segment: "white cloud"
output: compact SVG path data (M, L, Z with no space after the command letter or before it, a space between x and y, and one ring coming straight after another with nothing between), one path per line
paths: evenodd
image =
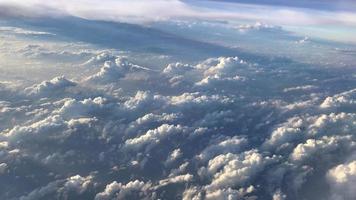
M117 57L118 56L114 56L110 51L104 51L106 52L102 52L92 57L87 61L81 64L81 65L86 66L92 66L101 65L107 61L115 62L115 60Z
M275 26L260 22L256 22L255 24L247 24L239 25L237 28L238 30L243 32L251 30L281 30L282 28L278 26Z
M170 104L178 106L184 106L189 107L193 105L197 105L202 106L217 104L225 104L233 101L231 100L233 99L229 99L229 97L217 95L213 95L209 96L200 94L199 92L194 92L196 93L184 93L178 96L174 96L170 97Z
M92 184L92 176L83 177L79 175L76 175L68 178L67 179L62 189L70 191L74 191L78 193L82 193L86 191L90 184Z
M303 137L302 132L303 126L305 122L304 122L302 118L297 117L293 117L293 118L288 119L288 121L275 129L273 131L270 138L265 142L265 146L270 146L277 147L287 143Z
M253 186L251 186L247 188L241 188L237 190L230 188L226 188L214 190L207 190L205 197L208 200L221 200L240 199L249 199L247 195L255 190ZM254 197L251 197L251 199L254 199Z
M74 116L78 116L78 117L87 115L90 112L94 110L100 109L100 108L105 106L105 99L101 97L97 97L93 99L85 99L81 101L80 101L73 99L64 99L64 101L63 106L53 112L57 113L63 116L74 117Z
M3 26L1 27L0 28L0 32L7 32L12 34L16 34L31 35L55 35L47 32L38 31L28 30L22 28L16 27Z
M202 81L196 82L197 87L198 86L205 86L208 88L215 88L213 87L220 84L229 83L230 83L231 86L235 86L237 85L236 83L245 81L246 79L245 77L239 76L237 75L233 77L222 78L221 76L217 75L210 76L210 75L200 80Z
M198 70L199 69L203 69L205 70L204 75L206 76L213 75L228 76L232 74L235 74L237 69L250 65L243 60L242 60L237 57L218 57L220 58L209 59L197 65Z
M307 91L317 89L317 87L312 85L302 85L304 86L299 86L287 88L284 89L283 92L287 92L302 91Z
M8 131L3 133L4 135L15 138L20 135L34 134L34 135L38 134L40 135L45 134L48 132L52 132L59 129L64 127L65 123L61 117L57 115L53 115L55 116L50 116L40 121L32 123L33 124L22 126L16 126L11 129Z
M169 184L180 183L184 183L189 182L193 180L193 175L189 174L183 174L185 175L180 175L172 177L170 177L166 179L160 180L159 183L158 187L162 187L167 185Z
M356 186L356 161L351 161L351 162L343 164L341 164L329 170L327 174L327 178L329 182L331 189L331 195L330 199L339 200L348 200L355 199L356 197L355 184Z
M312 123L309 125L308 129L308 134L311 135L315 135L319 136L326 135L331 135L337 133L340 135L349 134L355 131L356 129L356 114L352 113L346 113L342 112L342 113L335 114L337 113L324 114L313 118L314 117L312 117L308 119L312 119Z
M285 25L301 25L305 24L309 25L322 24L338 24L354 25L356 18L352 12L341 11L337 12L333 11L322 11L310 9L306 9L274 6L257 5L233 3L209 2L208 6L203 6L203 3L193 5L184 1L174 0L157 0L153 2L135 0L129 1L121 1L107 0L103 1L91 0L85 0L74 1L65 0L58 2L43 2L39 0L14 1L2 0L0 3L4 11L4 15L20 15L31 16L58 15L71 15L89 19L136 22L146 22L179 18L188 18L230 20L247 20L258 21L262 20L273 23L277 23ZM219 7L222 9L214 9L214 7ZM171 7L175 7L173 12ZM239 10L238 13L233 11ZM12 8L16 10L8 10Z
M7 169L8 169L8 165L5 163L0 163L0 175L5 174Z
M76 86L76 83L67 79L63 76L59 76L54 78L49 81L43 81L42 83L34 85L25 89L25 93L29 95L34 95L45 96L53 94L57 94L64 91L66 88Z
M165 98L162 97L164 96L159 95L155 95L148 91L140 91L139 89L133 97L131 97L126 101L124 103L124 107L129 110L138 110L142 109L144 110L150 108L160 108L164 106L166 102Z
M69 192L75 192L78 194L85 192L89 186L90 185L92 184L92 176L83 177L79 175L75 175L64 180L59 180L51 182L44 186L36 189L32 191L26 195L20 197L19 199L22 200L35 200L39 199L44 198L48 195L55 194L59 195L67 196Z
M137 119L136 120L134 123L136 125L140 125L155 122L171 122L177 119L179 119L180 115L175 113L167 114L168 113L163 113L159 115L151 113L149 113Z
M180 75L184 74L189 71L194 69L194 67L190 65L181 63L172 63L168 65L163 69L162 73L170 75Z
M200 191L197 187L190 187L192 188L187 188L183 193L183 195L182 200L200 200L202 199L202 195Z
M169 177L173 177L183 173L186 171L188 166L189 166L189 162L187 162L189 161L185 162L182 164L176 169L172 169L169 175Z
M2 96L5 100L0 101L0 122L6 124L0 133L0 170L25 169L32 169L32 163L41 163L27 179L31 180L46 174L55 180L49 183L44 181L39 188L29 188L33 190L21 199L36 199L74 194L83 197L93 197L100 187L106 185L106 188L96 195L96 199L162 198L168 188L173 194L182 194L185 199L240 199L268 198L281 199L292 198L296 195L305 196L299 190L310 186L309 178L314 171L319 169L319 163L315 162L316 158L327 162L334 167L336 160L343 160L355 150L354 138L356 115L345 111L332 113L329 109L320 109L320 98L324 93L317 93L320 88L301 82L287 84L299 86L284 89L285 93L281 92L282 85L270 87L270 80L279 79L274 73L280 74L278 69L263 69L257 77L254 69L261 67L234 57L210 58L197 65L170 64L161 72L153 73L147 68L136 65L123 58L104 53L79 66L92 71L87 65L96 65L109 60L113 66L105 66L113 69L104 69L90 78L97 77L94 82L74 82L61 77L27 88L27 93L43 95L47 98L37 99L19 92L22 98ZM332 105L351 105L353 90L342 94L348 101L331 100ZM146 82L128 79L126 75L132 73L150 74ZM260 89L267 89L261 94L250 88L246 88L237 86L246 75L245 81ZM168 80L179 76L179 80L187 81L173 89L168 84ZM82 174L81 170L97 170L98 178L91 176L84 177L75 174ZM57 167L66 167L65 172L51 170ZM73 169L77 173L71 173L70 178L61 178ZM223 92L231 87L238 92L234 93ZM76 87L69 91L69 82L73 82ZM316 176L317 181L325 184L325 179ZM108 80L107 84L98 84L97 80ZM327 91L332 99L339 94L332 96L332 91ZM315 95L308 94L310 90L315 90ZM267 102L265 92L271 100ZM111 181L115 175L117 182ZM119 78L121 84L115 84ZM197 87L197 83L206 87ZM328 178L330 185L334 182ZM29 159L34 162L24 162ZM332 169L329 174L335 174Z
M85 81L103 83L107 83L116 82L121 78L126 77L124 76L128 73L136 72L144 70L150 70L150 69L133 64L123 57L117 57L114 62L112 61L106 61L103 66L104 67L101 67L100 71L95 74L91 76L87 77ZM104 58L108 57L104 55Z
M146 133L138 137L131 139L126 140L124 145L130 148L139 149L146 145L148 145L152 146L156 144L160 143L160 141L172 135L180 133L183 133L185 128L180 125L172 125L164 124L158 127L158 128L147 131Z
M212 144L204 149L197 157L202 160L204 161L209 160L213 157L214 157L220 154L233 153L237 153L243 149L247 144L248 143L247 139L242 137L236 136L235 136L231 138L226 138L226 139L216 143L217 144Z
M172 123L182 118L181 114L177 113L173 113L169 114L165 113L159 114L148 113L143 116L138 118L134 121L129 124L127 129L126 130L127 134L130 135L137 134L139 131L144 129L144 128L152 126L153 124Z
M173 150L169 156L168 157L166 161L167 165L168 164L175 161L176 160L180 158L183 154L179 148L174 150Z
M279 190L277 190L273 195L272 199L275 200L284 200L288 197Z
M265 166L273 160L273 158L263 157L260 153L255 150L251 150L238 154L232 154L230 153L217 156L209 161L207 168L201 168L201 174L208 173L206 174L212 176L212 179L210 185L206 186L209 190L214 189L243 186L245 186L250 183L259 172L263 170Z
M350 134L349 136L333 136L329 137L325 136L323 137L319 140L312 139L308 139L305 143L297 145L294 149L291 155L291 159L294 161L301 161L305 160L309 158L313 158L317 156L320 159L325 158L334 159L336 158L332 158L333 153L337 150L341 150L343 152L347 152L351 150L352 150L352 148L356 147L356 142L353 142L353 138Z
M322 108L336 108L344 106L347 107L351 107L356 105L356 89L353 89L348 91L328 97L324 100L320 106Z
M272 133L270 138L265 142L264 146L267 147L282 148L290 143L295 143L296 141L312 137L319 137L331 135L337 133L340 135L345 135L350 134L355 131L356 126L355 121L356 115L351 113L331 113L329 114L323 114L315 116L301 117L294 117L287 120L287 122L274 129Z
M123 199L127 198L134 193L138 196L142 198L143 197L148 197L148 193L151 188L151 183L146 183L142 181L136 180L135 181L131 181L126 184L119 183L115 181L107 185L104 191L96 195L95 200L102 200L119 199Z

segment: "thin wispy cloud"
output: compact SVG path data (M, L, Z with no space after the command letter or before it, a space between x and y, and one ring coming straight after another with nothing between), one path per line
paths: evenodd
M69 15L88 19L103 20L137 23L143 23L173 19L188 19L225 20L229 21L244 20L263 21L275 24L284 25L337 25L356 26L356 14L352 12L342 11L329 11L305 8L301 8L271 5L263 5L205 1L197 1L193 3L177 0L161 0L149 1L145 0L141 1L137 0L126 1L122 0L106 0L102 1L94 0L79 0L75 1L65 0L54 1L32 0L0 0L0 9L11 8L7 10L8 15L40 16L43 15Z

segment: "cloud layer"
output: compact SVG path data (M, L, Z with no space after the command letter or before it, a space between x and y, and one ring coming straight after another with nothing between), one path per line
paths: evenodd
M293 60L278 54L261 55L255 52L230 51L226 52L218 50L218 46L210 46L218 57L202 51L199 57L194 56L195 49L206 48L190 40L181 40L169 34L154 35L159 32L135 25L78 20L83 27L95 24L93 44L106 38L99 33L112 30L124 32L117 40L126 40L130 33L142 39L132 46L148 39L171 36L176 42L174 48L161 40L152 40L147 51L122 51L73 41L61 43L61 36L30 32L26 29L9 29L0 33L0 58L0 98L0 199L187 199L276 199L354 199L356 141L355 70L340 64L331 67L330 59L337 63L344 58L332 57L324 60L327 51L339 51L329 44L323 44L312 39L300 43L298 38L285 33L280 27L260 23L221 29L221 23L201 22L197 23L173 21L171 32L180 31L199 37L198 27L208 28L212 33L206 40L214 41L210 36L216 34L218 39L234 31L232 41L239 37L248 39L245 44L256 45L255 38L260 38L257 47L271 51L275 48L300 50L303 56L310 57L309 51L317 49L317 61L310 64L301 58ZM126 16L125 6L145 6L149 1L113 1L93 8L99 2L91 1L83 9L83 15L92 14L93 10L112 14L112 9L106 10L106 5L122 5L122 15ZM164 7L154 10L155 2L149 8L156 12L176 4L179 8L193 13L182 14L161 12L164 17L198 17L195 13L202 9L180 1L157 1ZM58 15L52 7L68 4L67 11L77 13L73 2L61 1L42 5ZM265 38L277 37L283 45L275 46ZM199 14L199 19L213 10L209 9ZM39 3L40 1L25 1L19 5ZM176 54L165 54L167 49L176 50ZM143 37L137 30L146 30ZM109 42L121 44L115 40ZM83 30L86 35L92 35Z

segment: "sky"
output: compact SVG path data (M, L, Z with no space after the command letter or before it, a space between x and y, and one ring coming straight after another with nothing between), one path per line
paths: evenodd
M50 199L69 200L157 200L236 200L316 200L356 200L356 75L355 14L352 1L261 1L116 0L0 0L0 200L46 200Z
M216 0L214 1L221 2L243 3L252 4L259 4L268 5L283 6L294 7L309 8L313 8L318 10L322 9L323 10L340 10L338 11L346 10L353 11L356 7L355 8L356 5L354 1L350 0L300 0L296 1L284 0Z
M242 20L253 21L259 21L275 25L280 25L293 28L300 27L301 33L312 34L317 37L346 42L356 42L356 37L354 33L356 29L356 15L354 10L348 10L356 4L351 1L298 1L298 3L287 3L291 1L254 1L250 3L246 1L190 1L168 0L144 1L132 0L134 1L108 0L101 1L93 0L87 0L71 1L67 0L55 1L26 0L22 1L16 1L0 0L0 9L4 8L2 14L15 15L17 11L24 15L34 16L39 15L70 15L89 19L93 19L134 23L148 23L171 19L181 19L188 18L192 19L217 20L223 20L235 23ZM14 7L18 7L15 9L6 9L7 6ZM333 34L329 34L330 30Z

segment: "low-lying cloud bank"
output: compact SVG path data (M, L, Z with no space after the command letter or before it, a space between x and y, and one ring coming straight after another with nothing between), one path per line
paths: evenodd
M23 199L60 198L79 199L169 199L173 197L185 199L310 199L315 198L352 199L356 197L351 187L355 184L356 121L354 88L339 86L333 90L322 90L324 72L306 69L299 71L286 67L267 67L262 63L255 63L236 57L211 58L195 64L171 63L161 70L153 70L148 67L137 65L128 58L98 54L81 66L94 68L92 74L72 80L61 76L15 91L1 87L1 92L10 94L0 101L1 126L0 141L0 175L4 181L0 181L0 197L6 199ZM322 189L324 194L309 190L315 186Z

